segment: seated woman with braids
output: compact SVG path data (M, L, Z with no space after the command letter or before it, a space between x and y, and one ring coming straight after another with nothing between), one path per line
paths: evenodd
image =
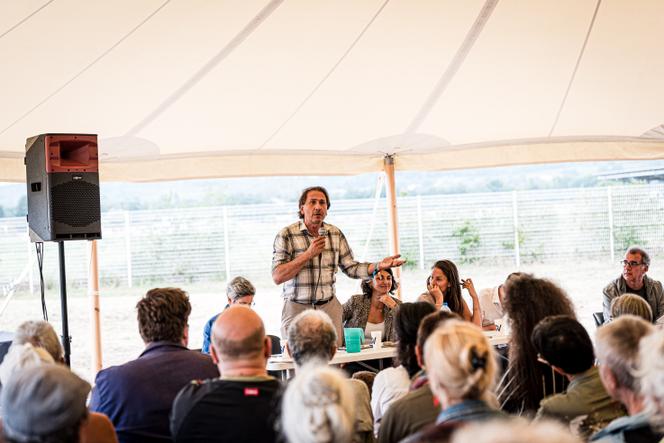
M480 328L467 322L456 320L448 320L427 339L424 346L424 359L431 390L440 403L441 411L435 424L404 440L409 443L423 441L438 441L436 437L439 433L448 433L450 425L456 426L468 423L506 417L508 416L498 409L493 389L496 381L496 358L493 348Z
M427 291L419 296L418 301L428 302L432 304L438 309L447 307L450 311L475 324L481 327L482 321L481 309L478 296L471 279L460 280L458 271L456 266L451 260L439 260L433 265L431 274L427 281ZM468 290L473 306L472 313L462 296L461 291L462 287Z

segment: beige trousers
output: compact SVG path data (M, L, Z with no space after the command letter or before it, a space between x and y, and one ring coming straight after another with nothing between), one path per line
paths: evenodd
M325 304L321 305L301 304L293 302L285 299L282 310L281 333L282 340L287 340L287 332L291 322L298 314L306 310L311 309L321 310L322 311L329 315L335 327L337 334L337 342L338 346L342 346L343 341L342 318L342 306L335 295L335 297Z

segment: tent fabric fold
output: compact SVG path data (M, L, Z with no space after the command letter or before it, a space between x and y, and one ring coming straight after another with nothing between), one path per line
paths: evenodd
M371 0L340 2L301 0L192 1L182 2L158 0L26 1L0 3L0 177L1 181L25 181L23 157L26 138L42 133L98 133L102 180L143 181L268 175L343 175L383 170L383 156L393 154L397 170L442 170L554 162L664 158L661 129L664 119L664 60L657 55L664 40L664 3L653 0L622 2L575 0L544 2L481 0L426 2Z

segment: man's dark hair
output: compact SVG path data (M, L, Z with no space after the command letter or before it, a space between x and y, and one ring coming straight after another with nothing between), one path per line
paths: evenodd
M404 303L399 306L395 315L394 324L395 334L398 340L396 361L405 367L410 377L411 377L420 370L415 354L415 348L417 340L418 330L422 319L436 310L434 306L430 303L424 302L418 302L414 303Z
M309 192L313 191L317 191L323 193L325 197L327 204L327 209L330 209L331 204L328 192L324 187L320 186L309 187L304 189L301 194L298 205L298 217L303 220L304 216L301 212L301 208L306 203L307 197Z
M178 288L155 288L148 291L144 297L137 303L136 307L140 334L145 343L160 341L180 342L183 338L185 329L191 310L191 306L186 292Z
M573 375L583 373L592 367L595 359L592 342L585 328L574 318L564 315L557 315L547 317L540 321L533 330L531 340L535 349L548 363L561 369L568 374Z

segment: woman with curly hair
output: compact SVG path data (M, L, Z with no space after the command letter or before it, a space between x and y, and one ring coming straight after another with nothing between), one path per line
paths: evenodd
M498 396L502 409L514 414L532 414L538 409L540 401L547 396L564 391L568 382L545 364L538 361L538 355L531 341L531 335L534 328L540 320L553 315L565 315L576 319L574 308L565 291L549 280L534 277L528 273L508 279L505 284L506 295L504 305L511 327L511 335L509 347L508 368L499 385Z
M482 319L480 305L477 293L470 278L461 280L456 266L451 260L438 260L433 266L431 274L427 280L427 292L423 293L417 300L430 303L440 310L445 304L450 311L459 315L465 320L472 322L481 327ZM462 296L461 288L467 289L473 301L473 306L472 313Z
M371 339L371 331L382 331L382 340L393 341L393 326L394 312L402 301L392 296L398 285L391 269L378 271L371 279L363 280L361 284L362 294L353 295L343 306L342 320L345 328L362 328L365 333L365 338Z

